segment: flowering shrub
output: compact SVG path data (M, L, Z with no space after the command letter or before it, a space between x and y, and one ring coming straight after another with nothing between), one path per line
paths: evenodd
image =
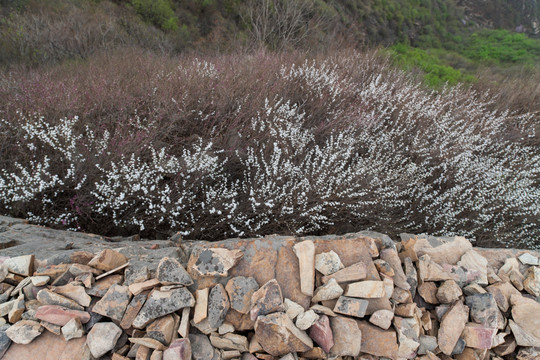
M139 71L121 68L112 60L105 61L98 72L87 71L83 87L75 87L85 69L61 78L54 70L20 79L9 73L0 82L0 181L0 212L28 218L37 223L110 235L136 233L160 238L178 230L189 238L220 239L229 236L255 236L273 233L314 234L372 229L395 234L402 231L465 235L484 245L539 247L540 229L540 153L535 128L539 109L521 112L499 108L497 96L459 86L432 93L393 68L375 54L344 53L322 59L307 59L301 54L282 56L261 53L244 57L222 56L203 61L191 58L155 60L151 57L135 57ZM50 94L61 82L73 92ZM70 112L62 117L57 113L64 108ZM126 76L134 77L127 85ZM91 61L88 68L97 69Z

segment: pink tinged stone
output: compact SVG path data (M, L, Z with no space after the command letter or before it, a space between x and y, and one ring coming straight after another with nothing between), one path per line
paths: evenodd
M163 360L191 360L192 356L192 351L190 341L187 337L182 339L178 339L171 343L169 348L163 352Z
M467 348L468 347L479 349L491 349L493 345L493 341L497 331L497 329L486 327L480 324L472 323L467 323L464 329L461 337L465 340Z
M329 318L325 315L321 315L318 321L313 324L308 330L308 334L327 354L334 345L334 340Z
M82 324L87 323L90 319L90 314L87 312L76 310L68 309L60 306L54 305L45 305L38 308L35 314L36 318L56 325L63 326L67 324L71 319L75 318L79 318Z

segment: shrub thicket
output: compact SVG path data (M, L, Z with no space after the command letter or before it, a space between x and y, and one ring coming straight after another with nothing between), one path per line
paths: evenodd
M375 54L343 53L312 59L301 53L216 56L203 61L188 56L178 59L127 51L120 54L97 57L76 67L68 65L26 72L12 71L0 77L0 178L0 212L51 226L84 230L110 235L134 233L161 237L178 230L190 238L219 239L229 236L250 236L274 233L312 234L358 230L369 228L393 234L401 231L460 234L477 239L481 245L533 246L540 235L540 156L537 129L538 107L515 107L506 102L502 108L497 93L480 92L461 86L430 93Z

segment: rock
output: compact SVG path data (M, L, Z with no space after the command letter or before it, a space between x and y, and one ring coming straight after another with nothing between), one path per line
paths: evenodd
M182 339L178 339L173 342L168 349L163 352L163 360L191 360L192 356L192 351L191 347L190 340L186 338Z
M458 284L453 280L446 280L443 284L439 286L436 296L439 301L444 304L449 304L454 302L458 300L462 294L462 291Z
M487 293L485 294L479 294L468 296L465 299L466 304L470 309L470 317L474 322L493 328L498 328L500 329L504 327L504 319L498 307L494 297L492 294Z
M536 360L540 359L540 349L536 348L530 347L528 348L524 348L520 349L517 355L516 360Z
M10 325L4 325L0 326L0 359L4 358L4 356L7 351L11 345L12 343L11 339L7 336L6 331L8 328L9 330Z
M119 274L114 274L116 275L111 275L107 277L95 282L91 288L87 290L87 294L93 296L99 297L103 297L110 287L115 284L119 284L123 281L123 276Z
M210 336L210 342L215 348L227 350L237 350L241 352L248 352L248 339L244 336L236 334L229 333L221 337L213 335Z
M37 298L42 304L47 305L55 305L64 307L76 310L84 310L84 307L80 305L75 301L65 297L57 294L47 289L41 289L37 294Z
M527 271L525 280L523 282L523 288L530 294L536 297L540 297L540 267L530 267Z
M526 331L518 325L512 320L508 320L509 329L510 328L515 339L517 345L521 346L525 346L540 347L540 340Z
M340 297L343 293L343 288L339 285L335 279L330 279L327 283L317 288L314 295L312 299L312 303L315 303L323 301L336 299Z
M207 336L203 335L190 334L189 339L191 344L193 360L209 360L214 358L215 352Z
M208 300L209 288L205 288L200 290L196 290L195 294L196 302L194 311L193 322L196 324L200 323L203 320L207 318L208 312Z
M87 344L89 348L92 355L96 358L98 358L104 355L115 347L116 344L122 333L122 330L112 322L101 322L94 325L90 331L87 336Z
M272 279L265 284L258 290L254 292L251 301L252 306L250 312L251 318L254 322L258 316L270 314L271 313L285 310L280 286L276 280Z
M52 333L56 335L62 335L61 326L44 321L41 321L40 324L47 330Z
M34 259L34 255L25 255L6 259L3 263L4 266L7 267L8 271L14 274L24 276L31 276L33 273Z
M328 252L320 253L315 256L315 269L321 273L326 276L333 274L340 270L344 268L344 267L338 255L333 250Z
M218 284L213 287L209 294L208 301L208 316L207 318L209 327L217 329L222 325L229 310L230 304L227 293L224 288L222 284Z
M88 323L90 319L90 315L88 312L75 310L70 309L55 305L45 305L39 307L36 312L35 315L36 318L59 326L65 326L68 322L74 318L79 318L82 324Z
M149 360L150 357L153 350L145 346L141 345L140 344L137 348L137 350L135 356L136 360Z
M490 328L480 324L471 323L467 323L465 327L461 336L464 340L467 347L478 349L491 349L493 346L494 339L497 332L497 328Z
M250 314L243 314L236 311L237 310L230 309L227 314L225 321L229 323L238 331L242 331L253 330L255 321L251 320Z
M5 332L8 337L12 341L17 344L28 344L30 343L43 332L43 328L38 322L30 320L21 320L7 329Z
M342 314L356 317L361 318L365 316L368 305L368 301L361 299L354 298L350 297L341 296L338 300L333 310L334 312Z
M494 348L493 350L496 354L500 356L504 356L510 354L514 352L517 346L517 344L513 335L509 335L504 339L504 343Z
M452 305L446 313L442 317L439 330L438 341L440 350L445 354L450 356L464 328L469 316L469 308L459 301Z
M285 310L288 317L292 320L293 320L300 314L304 312L304 308L300 305L294 302L289 299L285 298L284 303Z
M325 351L322 348L318 347L314 347L314 348L306 352L305 352L298 354L301 358L306 359L327 359L327 355ZM251 360L256 360L256 358L254 359L248 359Z
M387 310L376 310L371 316L369 320L369 322L385 330L388 330L392 323L392 320L394 316L394 312Z
M362 352L373 355L387 358L396 359L398 354L398 346L396 332L391 330L383 330L376 326L371 325L366 321L357 321L358 327L362 333L361 342L361 346Z
M172 315L168 315L157 319L149 325L146 329L146 336L153 339L158 341L163 345L167 346L171 343L175 330L175 321Z
M146 301L148 295L146 292L134 296L126 308L124 314L120 323L120 327L125 330L129 329L132 325L133 322Z
M25 306L24 295L22 294L17 298L19 299L15 300L11 309L8 314L8 321L13 324L20 320L25 310Z
M44 286L49 282L50 278L49 276L33 276L32 278L31 276L31 281L34 286Z
M0 350L0 357L4 360L25 360L29 359L50 360L90 360L89 353L86 344L86 337L73 339L68 342L62 337L46 331L36 338L29 344L22 345L16 344L12 344L4 355Z
M465 237L456 236L448 238L440 237L418 237L414 245L414 249L419 257L420 257L426 254L435 262L439 264L448 264L455 265L465 253L472 249L472 245Z
M407 280L407 281L410 286L411 297L413 298L415 297L418 285L418 275L414 264L410 257L406 257L403 262L404 262L405 268L405 273Z
M139 329L145 327L150 321L187 307L193 307L195 304L195 300L190 292L185 288L180 288L165 292L153 290L137 316L133 322L132 326Z
M299 263L300 289L302 293L309 296L313 296L315 276L315 247L313 241L307 240L299 243L295 244L293 248L294 252L298 258Z
M89 273L85 273L78 275L74 280L83 284L85 288L89 289L94 285L95 281L93 274Z
M449 280L453 279L451 275L444 270L442 266L431 260L431 259L428 255L424 255L419 257L418 268L418 275L422 281L442 281Z
M330 319L331 328L333 335L334 345L330 350L329 354L333 356L351 356L356 357L360 352L362 334L355 320L339 316Z
M323 314L328 316L333 317L337 316L331 309L322 305L316 304L312 306L311 307L310 309L314 311L318 314Z
M160 284L159 280L155 279L151 279L146 281L131 284L128 288L130 293L134 295L138 295L144 291L150 290L159 285Z
M77 286L70 283L62 286L54 287L52 290L56 293L66 297L75 301L79 304L84 307L88 307L91 301L91 297L87 294L83 286Z
M418 292L419 294L426 303L435 305L439 304L439 301L436 295L437 293L437 286L434 282L428 281L426 281L421 284L418 288Z
M176 259L168 257L164 257L159 263L157 270L157 278L163 285L167 285L178 284L188 286L193 284L193 281L187 272L184 268Z
M345 296L351 297L366 298L380 298L385 297L386 293L384 282L380 281L367 280L349 284L345 293Z
M393 269L388 262L385 261L381 259L380 259L373 260L378 272L388 276L392 277L396 274L395 273Z
M487 259L474 250L471 249L461 256L460 261L456 264L470 270L477 270L480 274L480 279L476 282L480 285L488 285L487 270L488 263Z
M62 335L63 335L66 341L84 336L84 331L81 322L79 318L73 318L65 325L61 328Z
M468 296L478 294L484 294L488 292L484 289L484 288L479 285L475 283L468 285L463 289L464 294Z
M181 320L178 329L178 334L184 338L187 338L189 333L189 321L190 309L191 308L187 307L182 310Z
M209 276L218 276L223 277L228 276L228 270L232 268L242 258L243 254L240 250L229 250L221 248L210 248L202 251L198 254L193 264L193 268L199 275L204 277Z
M126 257L122 254L117 251L110 249L104 249L89 262L88 265L97 269L105 271L109 271L123 265L128 262Z
M138 265L136 266L132 264L125 270L124 277L124 281L123 285L128 286L135 283L143 282L149 279L150 276L148 266L144 265Z
M396 316L394 316L393 323L395 329L398 335L398 341L401 341L403 337L409 338L417 342L421 333L421 329L420 320L417 318L407 318Z
M265 315L259 316L255 324L255 336L257 341L267 353L273 356L279 356L284 355L290 352L304 352L313 348L313 344L311 339L307 334L296 327L285 313L278 312Z
M231 305L231 308L243 314L249 313L251 306L251 299L253 295L259 288L257 281L252 277L237 276L230 279L227 283L225 288L228 294Z
M420 355L424 355L428 353L429 352L434 352L438 345L436 336L429 336L421 335L419 338L419 343L420 345L418 349L418 354Z
M534 256L529 253L526 252L521 255L517 258L521 261L522 264L536 266L540 265L540 261L538 257Z
M328 276L324 276L320 279L323 283L327 283L331 279L335 279L339 283L350 282L357 281L365 279L367 274L366 270L366 266L364 263L360 262L347 267L332 274Z
M132 337L128 340L133 344L137 344L141 347L145 347L151 349L164 350L165 346L159 341L148 337L142 337L136 338Z
M496 302L498 306L502 312L507 312L509 308L510 304L510 296L515 295L521 296L520 292L513 286L507 282L500 282L490 285L486 289L489 293L493 295Z
M514 322L528 335L536 339L535 345L521 345L525 342L520 342L513 328L512 330L519 346L535 346L540 347L540 303L531 299L526 298L519 295L512 295L511 299L512 309L512 317Z
M103 298L96 303L91 311L110 318L119 322L121 321L123 317L130 300L131 295L127 286L119 285L116 284L111 287L103 297Z
M296 323L295 323L297 327L301 330L306 330L312 326L319 318L319 316L312 310L307 310L309 311L304 312L297 316Z
M401 266L401 261L397 252L394 247L388 247L380 251L380 258L390 264L390 265L394 271L395 275L393 277L394 282L396 286L404 290L410 290L410 286L408 282L407 283L407 278Z
M223 335L229 333L234 333L235 329L233 325L227 322L224 322L218 329L218 331L219 335Z
M309 328L308 333L311 339L315 341L327 354L330 350L334 345L334 340L329 318L325 315L321 315L317 321Z
M103 270L96 269L90 266L81 264L72 264L69 268L69 272L74 276L78 276L82 274L89 273L93 274L95 276L102 274Z

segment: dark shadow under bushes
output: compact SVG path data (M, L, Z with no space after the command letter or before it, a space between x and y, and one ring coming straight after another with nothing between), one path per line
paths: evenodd
M64 65L51 68L3 73L0 81L0 159L0 212L55 227L89 231L107 235L139 233L148 237L163 237L180 230L187 238L215 240L233 236L256 236L273 233L314 234L372 229L393 234L403 231L437 234L460 234L476 239L478 244L538 247L540 203L538 134L535 130L539 109L502 102L498 94L505 94L504 88L481 92L459 86L432 93L387 64L386 60L375 53L344 52L312 57L300 52L281 54L258 53L197 58L190 56L173 58L126 49L118 53L96 56L76 66Z

